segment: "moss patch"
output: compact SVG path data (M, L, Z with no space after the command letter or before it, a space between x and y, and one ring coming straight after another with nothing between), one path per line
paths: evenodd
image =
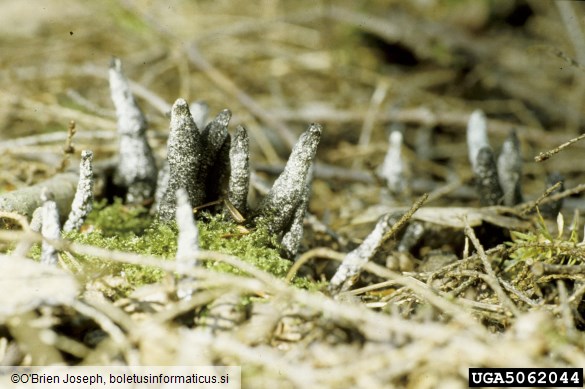
M122 204L121 200L117 199L113 204L107 205L104 201L98 202L89 216L81 232L70 232L64 237L73 241L98 247L160 257L174 261L177 248L177 226L173 223L161 223L152 216L143 207L129 207ZM280 257L276 237L270 234L263 227L245 231L239 226L219 215L202 214L197 221L199 232L199 242L201 249L219 252L236 256L260 269L282 279L291 266L291 262ZM81 268L78 273L86 283L112 276L117 278L115 295L126 295L139 286L159 282L166 273L156 268L116 263L86 256L69 260L72 270L79 266L73 263L76 259ZM206 267L222 272L242 274L242 271L222 262L209 260L203 263ZM297 279L294 284L300 287L313 288L312 283L304 279ZM38 247L33 254L38 257Z
M278 277L283 277L291 266L290 262L280 257L278 250L278 244L275 237L267 232L263 227L243 232L238 225L224 219L222 215L211 216L204 214L198 222L198 226L200 233L200 247L206 250L216 251L236 256L253 265ZM207 266L222 271L226 271L239 274L242 272L226 264L214 261L208 261Z
M85 224L99 230L103 236L108 237L119 236L126 237L143 234L154 223L154 218L148 214L148 210L143 207L133 207L125 206L120 198L116 198L113 204L108 205L106 199L94 203L93 211L88 216Z

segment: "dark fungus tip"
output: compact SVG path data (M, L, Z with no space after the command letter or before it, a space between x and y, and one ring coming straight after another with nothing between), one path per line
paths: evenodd
M508 138L513 144L516 147L514 148L519 148L519 141L517 133L517 131L514 127L513 129L511 129L509 133Z
M489 147L482 147L477 154L475 170L477 188L480 199L480 204L483 206L489 206L498 205L502 199L503 194L498 177L497 167L492 149Z
M563 199L559 199L545 204L540 205L539 209L542 215L547 218L552 218L556 217L561 210L563 205ZM560 186L550 193L550 195L558 194L564 190L564 183L565 179L562 175L557 172L552 172L547 176L546 181L546 187L550 188L560 182Z

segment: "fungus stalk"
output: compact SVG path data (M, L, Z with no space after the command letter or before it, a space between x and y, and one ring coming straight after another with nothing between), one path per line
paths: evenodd
M227 136L215 159L214 164L208 174L206 182L207 186L207 192L206 194L208 201L213 201L219 199L225 199L228 197L229 183L231 172L230 154L231 146L231 137L229 133Z
M506 206L514 206L522 202L521 184L522 166L522 161L519 146L519 141L515 131L512 130L502 146L502 150L497 162L497 167L499 182L503 192L503 204Z
M346 255L330 282L328 289L333 295L347 290L352 286L363 267L373 256L383 242L385 236L390 230L393 224L397 222L400 217L395 214L386 214L379 219L374 229L358 247Z
M41 232L42 224L42 215L43 209L42 205L36 209L35 210L32 215L29 227L33 232L37 232L37 233Z
M423 223L417 222L412 222L407 226L405 231L398 245L397 250L399 252L408 252L415 246L416 246L424 234L425 230Z
M228 188L228 199L235 208L244 216L247 211L247 200L249 188L250 173L249 162L249 139L246 129L242 126L238 126L232 142L229 155L230 163L230 174Z
M302 134L299 140L295 145L284 170L276 180L272 188L263 200L258 211L258 217L262 219L268 229L272 233L284 233L290 225L294 217L296 211L303 201L308 176L310 168L313 162L322 131L322 127L317 124L311 124L306 132Z
M176 201L176 193L178 189L184 188L187 192L191 206L201 205L205 199L205 183L198 181L198 176L202 157L201 136L191 116L188 105L184 99L178 99L173 106L171 112L170 132L167 145L167 158L169 169L168 185L159 205L159 217L165 221L170 221L175 217Z
M66 232L78 230L84 222L87 216L91 212L93 205L93 182L94 184L92 164L93 155L92 151L86 150L82 150L81 157L80 168L78 185L69 215L63 229Z
M193 279L182 275L186 270L196 267L197 263L195 256L199 249L198 240L198 232L193 215L193 210L189 201L187 192L182 188L176 191L177 202L176 213L176 218L177 226L179 231L178 235L176 259L176 266L180 279L178 283L177 296L181 299L189 299L193 291L191 287L186 285L192 283Z
M155 192L153 208L152 206L151 211L152 212L159 209L161 201L162 201L163 197L166 192L168 185L170 176L170 172L169 165L166 159L158 173L156 190Z
M198 175L198 181L205 183L205 202L216 201L220 196L224 195L227 188L229 177L229 163L230 137L228 131L228 126L232 115L230 110L224 109L209 123L201 133L202 153L201 163Z
M46 190L44 190L41 195L41 200L43 201L41 217L42 221L41 234L44 239L41 248L41 256L40 261L44 264L53 266L57 264L58 260L57 250L46 240L56 240L60 239L60 233L59 214L56 202L52 200L52 195Z
M491 206L500 204L503 197L503 193L499 183L497 167L492 149L489 147L482 147L477 154L474 170L477 190L480 198L480 204L483 206Z
M207 103L203 101L197 101L190 104L190 111L193 119L198 129L203 129L206 127L209 110L209 107Z
M206 146L202 153L205 157L204 159L205 163L205 169L209 169L213 164L214 160L225 141L228 135L228 125L232 115L230 110L226 109L218 114L201 132L202 137L202 141Z
M131 92L129 84L122 71L121 60L113 57L109 73L111 97L116 109L116 113L118 121L119 147L119 159L114 178L115 184L127 189L126 200L130 203L140 203L153 198L156 184L157 172L154 156L146 138L147 121L144 115L138 106Z
M487 134L487 120L485 114L480 110L475 110L470 116L467 127L467 140L469 157L470 163L474 171L476 170L477 157L480 150L485 147L490 147Z
M402 158L402 145L403 137L401 131L392 131L392 132L389 138L389 147L383 163L380 170L380 176L385 180L390 191L394 195L401 195L406 189L405 175L404 172L405 165Z
M302 200L295 212L290 226L283 236L281 243L283 250L283 256L289 259L293 259L296 255L302 239L304 221L310 199L312 179L313 177L314 165L312 165L307 176L305 184L305 189L302 195Z

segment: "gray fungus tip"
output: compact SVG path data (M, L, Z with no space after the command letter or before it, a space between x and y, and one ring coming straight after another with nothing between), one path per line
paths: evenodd
M320 141L322 130L322 126L313 122L309 127L301 136L295 148L298 146L303 147L310 145L316 147Z
M171 112L171 116L178 115L182 116L186 115L190 115L189 106L185 99L181 98L178 98L173 105L172 108Z
M322 131L322 126L319 124L315 123L311 123L309 127L309 134L320 138Z
M224 127L227 127L232 116L232 112L228 109L224 109L217 115L216 120L217 123Z
M121 60L117 57L113 55L110 61L110 69L112 69L118 72L121 72L121 68L122 68L121 64Z
M245 127L240 124L239 123L236 127L235 134L235 138L239 138L245 136L247 133Z

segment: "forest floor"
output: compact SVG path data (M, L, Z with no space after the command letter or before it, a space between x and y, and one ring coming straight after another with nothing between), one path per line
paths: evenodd
M241 365L243 387L351 387L462 388L468 385L469 367L585 367L585 252L583 226L577 215L585 206L582 196L585 142L576 142L546 160L537 163L534 157L580 135L585 125L585 3L557 1L304 1L263 0L258 2L113 0L94 2L4 0L0 10L0 192L18 191L54 176L63 162L69 122L75 121L74 153L66 157L68 168L76 169L80 150L92 149L96 163L111 161L118 153L116 118L108 87L108 65L113 55L121 59L137 100L149 121L148 137L160 163L165 159L170 107L177 98L206 101L212 116L227 107L233 112L230 130L243 123L250 133L251 163L256 183L249 197L254 205L283 168L292 147L310 122L323 125L297 277L307 280L290 284L283 274L247 267L208 243L209 259L243 266L247 275L218 273L204 268L197 274L202 286L188 303L171 297L173 267L153 248L138 252L121 243L107 247L129 222L133 233L150 228L148 212L119 204L99 207L82 231L112 228L99 247L89 237L61 247L61 273L48 272L36 295L13 283L16 276L33 277L16 262L4 260L0 288L0 365L86 364L171 365ZM496 154L513 128L520 141L524 203L512 208L480 206L468 157L466 129L471 113L479 108L487 115L489 140ZM408 223L422 226L422 237L406 250L399 247L405 228L386 241L349 290L330 297L326 286L341 260L370 233L379 217L391 211L407 211L424 193L430 196ZM387 151L390 131L403 133L404 191L392 196L378 173ZM131 266L148 265L156 274L139 274L140 287L125 284L130 279L102 272L87 276L86 256ZM563 216L537 214L534 201L544 196L550 172L564 177ZM138 244L174 247L174 231L157 230ZM4 253L23 237L5 229L0 236ZM56 333L58 341L43 344L41 330ZM96 185L96 197L112 199L105 186ZM220 234L222 240L238 239L236 230Z

